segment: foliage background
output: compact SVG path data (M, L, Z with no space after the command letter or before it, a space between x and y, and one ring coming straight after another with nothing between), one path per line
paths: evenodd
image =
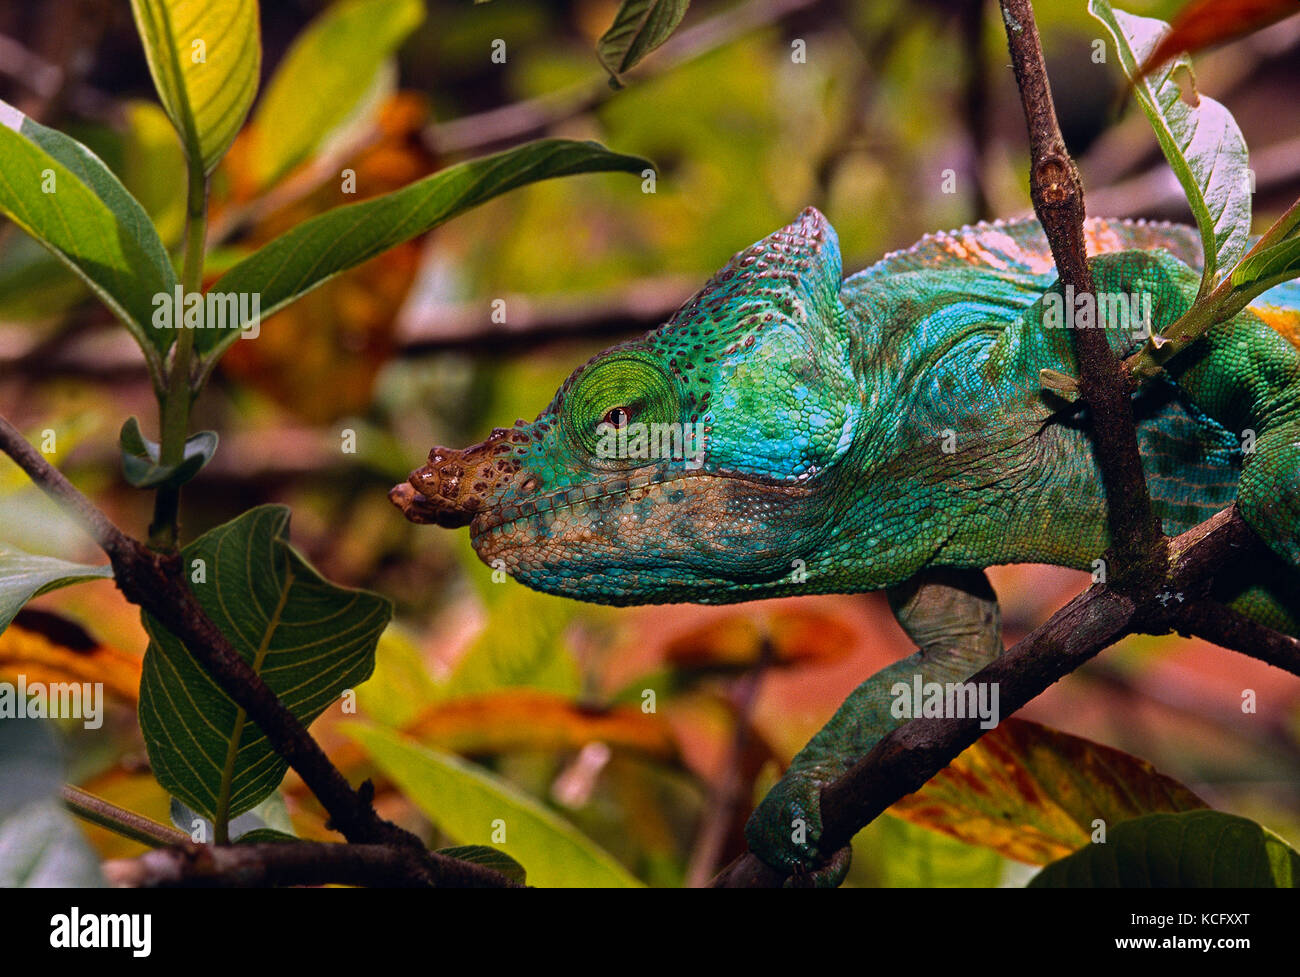
M398 602L397 622L381 643L376 676L358 690L362 718L464 756L554 808L645 882L664 886L699 880L735 853L750 803L860 679L911 650L879 595L804 598L728 607L597 608L492 582L461 534L409 525L385 495L436 444L467 445L517 417L535 417L570 370L613 340L647 330L738 250L815 204L831 218L852 271L932 230L1028 211L1023 123L995 9L978 21L961 2L766 4L790 12L757 30L735 32L735 6L698 1L677 37L704 38L700 56L680 61L671 44L610 90L591 50L616 10L612 0L430 2L423 22L401 46L391 86L373 99L315 179L311 162L288 178L302 193L268 199L256 188L259 146L246 132L214 176L213 223L220 240L211 271L306 216L345 201L336 174L354 167L361 197L392 189L458 159L546 133L588 139L656 160L660 176L653 196L628 179L586 175L518 190L342 276L264 324L260 340L237 343L197 407L193 426L222 432L218 456L184 494L186 539L264 501L292 505L294 542L330 580L378 590ZM1140 755L1220 809L1253 817L1300 846L1300 679L1198 641L1133 637L1041 696L1021 715ZM115 441L125 416L155 417L148 381L126 334L14 228L0 228L0 410L31 435L57 431L57 463L123 527L148 525L147 499L121 481ZM179 145L155 106L147 70L125 3L56 1L0 5L0 97L91 144L149 208L169 245L181 235L184 177ZM108 683L108 736L67 724L65 742L74 783L165 822L169 800L147 772L134 709L144 631L109 581L47 594L0 639L0 673L82 675ZM1096 215L1185 219L1185 205L1139 113L1115 117L1121 72L1090 57L1101 30L1078 1L1036 5L1061 120ZM1253 152L1258 230L1300 192L1300 22L1295 19L1197 60L1199 87L1231 107ZM887 816L860 838L851 882L866 884L992 884L1024 881L1033 869ZM76 529L8 463L0 467L0 539L37 553L98 562ZM1084 575L1043 566L993 569L1009 643L1045 619L1083 585ZM322 3L263 3L263 83ZM353 780L376 773L331 709L312 729ZM436 841L445 826L380 777L379 810ZM293 827L303 837L331 837L293 773L281 789ZM746 703L745 667L755 661L761 627L778 636L780 655ZM558 118L497 141L479 142L505 106L510 120L541 110ZM92 842L104 857L138 853L141 846L91 827ZM1166 18L1178 4L1132 2L1125 9ZM640 712L641 689L658 689L657 713ZM507 327L490 323L490 303L506 299ZM506 64L488 59L493 38L507 40ZM1257 690L1259 713L1241 713L1245 688ZM806 41L807 63L791 62L792 40ZM357 453L341 451L343 430L356 431ZM733 804L719 785L740 784ZM940 189L950 168L957 192Z

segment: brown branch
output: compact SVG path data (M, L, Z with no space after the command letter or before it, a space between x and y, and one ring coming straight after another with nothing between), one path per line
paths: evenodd
M0 416L0 449L12 457L41 489L73 515L110 558L117 586L128 600L146 610L179 639L207 675L258 725L273 747L301 777L329 813L329 826L341 832L350 842L387 844L426 852L418 837L379 817L372 807L369 783L355 791L307 731L210 620L186 584L179 557L151 551L121 531L23 438L7 420ZM473 864L467 870L504 885L503 875Z
M1008 716L1119 639L1131 633L1165 633L1176 626L1300 676L1300 642L1243 618L1202 599L1212 574L1263 548L1233 505L1169 542L1174 564L1164 582L1141 599L1107 585L1094 585L968 681L998 688L1000 714ZM916 791L985 733L977 717L912 719L882 738L848 773L822 790L820 808L824 825L819 848L832 852L848 844L855 834L903 796ZM724 870L712 883L720 887L781 885L785 878L749 853Z
M1112 545L1116 559L1111 576L1116 586L1142 586L1157 578L1164 554L1161 528L1150 501L1138 447L1128 387L1118 360L1110 348L1105 330L1088 328L1073 330L1081 393L1091 412L1095 447L1108 506ZM1000 0L1016 79L1025 113L1031 152L1031 194L1036 214L1047 236L1062 286L1072 289L1076 296L1095 292L1083 232L1085 205L1081 177L1065 145L1056 116L1030 0Z
M316 842L273 842L218 846L190 844L152 851L136 858L109 860L102 869L109 884L118 887L228 887L341 885L409 888L435 885L462 888L517 886L515 882L500 879L477 865L432 852L419 852L401 846L366 844L339 844Z
M690 276L662 276L637 280L617 289L579 295L556 294L533 297L521 293L502 296L508 314L506 323L492 322L489 300L437 305L408 300L397 316L395 343L403 355L416 355L453 350L463 352L520 352L550 341L633 335L646 332L670 318L699 288L699 280Z
M703 820L687 868L684 885L690 889L706 886L715 872L737 814L743 814L739 807L746 793L752 793L752 781L744 777L745 755L754 736L753 713L762 684L775 658L775 645L770 635L764 634L761 642L759 659L736 682L730 694L734 726L733 737L706 806Z
M503 295L509 319L504 324L491 321L490 299L434 304L416 301L413 292L397 315L393 340L395 356L417 356L445 352L515 355L552 342L568 340L614 339L636 337L664 323L701 285L695 276L674 275L641 278L618 288L582 294ZM144 379L148 375L138 346L123 329L88 329L70 337L66 333L39 343L20 330L0 334L0 377L18 376L26 383L53 376L93 377L100 380L130 382Z
M1227 607L1208 600L1191 601L1178 615L1172 626L1181 634L1201 638L1219 646L1247 652L1250 656L1295 674L1300 674L1300 640L1281 633L1258 623Z

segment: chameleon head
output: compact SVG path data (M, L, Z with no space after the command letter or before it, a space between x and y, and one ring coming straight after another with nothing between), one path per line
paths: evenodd
M798 570L813 563L819 541L833 531L836 491L862 403L852 363L846 317L838 298L841 270L837 238L822 215L810 207L793 223L738 254L662 327L639 341L613 346L575 371L537 420L494 431L485 442L463 450L434 447L427 462L389 496L411 521L470 528L474 548L484 561L543 591L606 603L727 602L798 591Z

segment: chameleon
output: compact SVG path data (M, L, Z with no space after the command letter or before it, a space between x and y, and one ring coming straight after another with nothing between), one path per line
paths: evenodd
M1109 297L1108 315L1071 315L1044 233L1035 219L983 223L929 236L845 278L837 235L823 214L808 207L792 223L738 253L659 329L603 351L575 370L536 420L494 430L482 443L463 449L437 448L389 497L413 523L468 528L478 557L533 589L602 604L725 603L801 594L885 591L894 616L919 650L863 681L795 759L746 824L749 849L795 884L838 885L848 867L849 850L821 851L820 793L901 721L890 709L896 682L963 682L1003 652L997 599L983 571L999 564L1042 563L1093 570L1110 544L1106 506L1086 408L1042 384L1042 369L1078 376L1070 328L1104 328L1112 349L1124 356L1187 310L1198 293L1202 243L1194 229L1176 224L1090 219L1084 229L1099 308ZM1254 619L1292 635L1300 634L1300 282L1275 287L1187 348L1132 398L1140 451L1154 506L1166 534L1180 533L1233 502L1268 547L1268 557L1216 583L1213 596ZM679 429L692 437L646 437Z

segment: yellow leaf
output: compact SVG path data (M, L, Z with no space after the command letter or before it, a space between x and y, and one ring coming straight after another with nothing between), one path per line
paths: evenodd
M215 167L239 130L257 92L261 56L259 14L257 0L132 0L132 9L159 98L177 130L192 162L201 162L205 175Z

